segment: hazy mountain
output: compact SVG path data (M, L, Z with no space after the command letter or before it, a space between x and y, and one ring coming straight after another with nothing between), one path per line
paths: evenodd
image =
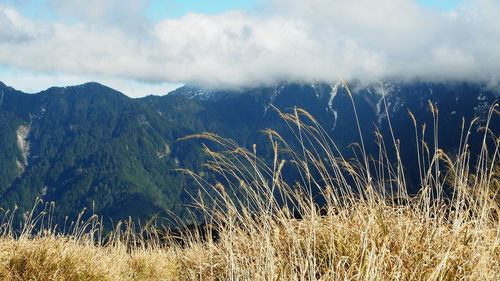
M249 147L254 143L265 148L266 139L258 130L273 128L287 136L286 126L269 105L285 110L296 106L308 110L347 153L349 143L359 141L353 107L347 91L339 82L331 83L284 83L269 87L221 91L185 86L162 97L152 96L140 99L132 99L112 89L96 83L87 83L79 86L49 89L37 94L26 94L0 83L0 206L11 209L17 203L22 212L29 210L37 197L57 203L56 220L60 222L67 216L74 217L85 207L113 219L123 219L129 216L147 218L155 214L163 215L170 211L182 216L185 209L182 204L189 203L189 193L196 192L197 186L175 169L180 167L199 170L204 160L199 141L177 142L180 137L205 131L232 138L242 145ZM458 145L462 116L468 121L479 115L484 121L489 108L499 93L483 84L461 82L441 83L385 81L381 83L364 83L354 81L350 85L368 151L375 151L373 132L377 127L388 137L387 112L396 137L401 140L404 161L414 157L414 129L408 110L414 114L419 123L428 125L427 134L430 139L432 133L432 115L428 108L431 100L439 109L440 148L452 153ZM499 124L496 120L490 127L498 133ZM414 161L409 161L407 168L412 173Z

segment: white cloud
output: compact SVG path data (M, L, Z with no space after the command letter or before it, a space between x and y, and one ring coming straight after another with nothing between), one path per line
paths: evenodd
M73 1L49 0L60 12L80 19L75 22L43 22L23 17L14 8L0 7L0 63L34 71L57 71L79 75L103 76L154 82L199 83L215 86L244 86L272 83L281 80L333 80L339 78L377 79L387 76L398 76L402 78L443 79L477 79L488 80L499 76L500 69L500 0L466 0L462 6L447 14L421 8L412 0L271 0L267 11L260 14L250 14L239 10L216 15L190 14L178 19L168 19L153 23L145 21L144 0L110 1Z

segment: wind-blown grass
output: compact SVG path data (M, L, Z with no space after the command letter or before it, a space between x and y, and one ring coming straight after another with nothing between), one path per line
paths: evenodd
M419 129L413 116L417 141L417 152L420 180L420 193L413 195L408 194L402 160L399 154L400 142L392 136L387 144L379 132L375 134L381 152L377 155L367 155L363 143L353 147L358 159L345 159L338 148L312 116L300 109L293 109L288 113L278 112L289 127L299 145L291 145L275 131L265 130L275 155L270 162L259 159L255 145L250 152L232 141L209 133L205 133L185 138L201 138L221 147L216 151L204 147L210 159L205 167L218 174L219 182L211 183L190 171L184 170L198 181L201 190L195 205L204 214L208 233L183 232L180 238L172 237L173 233L148 225L135 231L133 226L118 227L110 236L103 238L97 217L70 227L69 235L59 235L51 226L34 233L29 226L20 234L10 228L7 212L0 240L0 279L7 280L496 280L500 274L500 231L499 214L500 167L498 161L499 136L486 126L482 128L484 139L479 155L472 157L467 143L474 124L463 126L458 155L447 155L437 147L438 131L434 131L434 146L430 148L425 139L419 139ZM298 176L295 181L285 180L284 170L291 170ZM438 110L430 103L430 110L437 120ZM491 108L488 121L497 113L496 105ZM36 225L40 219L33 218L26 225ZM319 196L325 206L317 206Z

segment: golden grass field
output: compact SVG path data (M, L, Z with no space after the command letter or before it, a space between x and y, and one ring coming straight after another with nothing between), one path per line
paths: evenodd
M386 144L377 133L381 154L375 156L365 155L363 142L354 148L359 152L359 159L345 159L338 153L335 145L313 118L305 111L295 109L288 113L279 112L301 144L300 149L292 149L275 131L266 131L275 155L273 163L265 163L256 156L256 146L252 152L239 147L231 141L208 133L187 137L204 139L221 146L220 152L205 149L211 160L205 165L227 181L209 183L190 171L185 171L200 182L200 194L196 204L220 239L212 240L210 234L203 238L195 232L184 232L181 244L178 239L170 239L167 232L149 225L136 232L132 226L118 228L106 239L99 239L99 219L94 217L63 235L46 228L35 232L30 229L29 224L40 219L33 213L25 231L16 234L9 225L9 212L5 217L0 243L0 280L327 280L500 280L500 231L499 214L500 167L498 161L499 137L487 127L483 128L484 142L479 158L472 161L467 143L473 125L463 125L458 155L449 156L437 148L429 147L422 138L417 146L421 193L409 195L398 151L391 162L386 147L399 147L399 141L394 139ZM302 179L290 185L283 179L282 168L288 163L295 166ZM313 189L320 191L326 203L320 215L311 193ZM452 188L452 196L444 197L444 184ZM417 122L412 115L415 125L416 138L422 137ZM493 105L488 120L499 114ZM431 105L430 110L437 120L438 110ZM286 199L287 204L278 203L277 197ZM231 196L236 191L241 197ZM301 219L294 218L297 211Z

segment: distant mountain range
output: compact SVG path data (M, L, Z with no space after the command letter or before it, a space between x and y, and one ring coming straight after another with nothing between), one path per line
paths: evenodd
M125 219L130 216L145 219L157 214L163 215L170 212L182 216L186 215L184 204L190 203L190 197L198 188L192 179L174 170L180 167L199 171L205 158L201 148L201 141L175 141L184 136L201 132L211 132L233 139L242 146L251 147L254 143L261 147L266 147L266 139L259 131L270 127L286 135L286 126L269 104L283 110L295 107L303 108L313 115L347 154L349 143L359 142L353 108L347 90L339 83L283 83L268 87L232 90L214 90L185 86L166 95L132 99L110 88L96 83L60 88L54 87L36 94L26 94L0 83L0 207L11 210L17 204L20 214L31 209L36 198L56 202L55 221L62 222L66 216L73 218L84 208L114 220ZM475 116L482 118L475 128L484 123L489 108L500 95L499 91L480 83L456 82L441 83L419 82L403 82L387 80L380 83L364 83L357 81L349 83L353 96L368 151L375 152L374 131L377 127L384 135L389 136L387 117L389 117L396 138L400 139L403 158L408 162L408 173L412 174L415 142L413 123L408 114L410 109L420 124L432 125L432 115L428 109L429 100L439 108L440 147L451 153L457 150L462 118L470 122ZM497 117L489 127L497 134L500 127ZM472 138L472 143L479 143L479 139ZM433 128L428 128L429 139Z

